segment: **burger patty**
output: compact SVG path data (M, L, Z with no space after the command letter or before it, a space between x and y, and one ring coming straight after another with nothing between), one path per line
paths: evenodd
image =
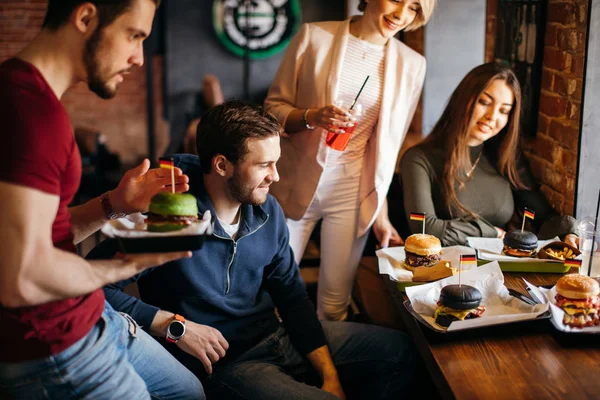
M580 328L588 326L595 326L600 324L600 318L598 314L600 307L600 302L597 296L592 296L586 299L571 299L557 294L555 297L557 306L563 309L565 313L563 319L563 324Z
M503 248L503 253L509 256L520 257L530 257L534 255L536 251L536 249L531 250L517 249L505 245Z
M451 308L442 306L438 300L438 307L435 312L434 316L436 323L442 326L447 327L454 321L464 320L478 318L482 316L486 309L485 306L479 306L476 308L469 310L455 310Z
M147 213L148 221L155 222L162 222L181 223L186 225L190 225L190 224L198 221L197 216L166 216L158 214L152 213Z
M597 314L583 314L583 313L572 315L565 313L563 320L563 324L566 325L578 328L596 326L600 324L600 320Z
M427 256L420 255L406 251L405 254L405 262L411 266L417 267L420 266L430 266L435 264L441 260L441 255L440 253Z

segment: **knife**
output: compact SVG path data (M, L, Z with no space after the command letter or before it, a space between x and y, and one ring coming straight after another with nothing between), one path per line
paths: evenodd
M532 306L538 304L535 300L530 298L515 290L508 287L508 291L510 295ZM531 291L530 294L531 296Z
M535 300L536 304L543 304L543 303L540 298L539 300L538 298L534 292L528 287L526 287L526 289L529 294L533 300L534 302Z

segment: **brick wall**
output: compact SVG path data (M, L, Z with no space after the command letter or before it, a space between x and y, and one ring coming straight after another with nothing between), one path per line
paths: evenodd
M485 51L485 62L490 62L494 60L495 41L496 27L496 17L498 4L498 0L487 0L486 5L486 28Z
M549 0L546 29L539 115L537 136L526 143L526 153L531 163L535 175L542 186L542 190L554 207L563 214L574 214L575 184L576 180L584 64L588 8L588 0ZM493 44L495 28L497 0L488 0L488 10L486 48L486 60L493 60Z
M147 155L146 73L144 68L134 68L121 85L116 97L107 101L99 98L88 90L86 85L82 83L66 92L62 100L66 107L74 127L83 127L99 131L107 137L107 145L111 151L118 153L124 163L132 164ZM47 0L30 0L10 1L2 0L0 4L0 62L12 56L22 49L39 32L45 13ZM163 151L169 143L168 124L161 118L162 112L161 94L162 64L160 56L153 59L155 71L156 129L157 152Z

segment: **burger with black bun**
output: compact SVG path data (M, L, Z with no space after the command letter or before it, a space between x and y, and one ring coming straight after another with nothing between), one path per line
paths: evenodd
M434 236L426 234L413 234L406 239L405 244L405 267L412 271L417 267L423 266L428 267L432 266L441 260L441 251L442 249L440 240Z
M167 232L180 230L198 221L198 210L196 198L190 194L162 192L152 197L147 215L146 225L148 231L157 232Z
M519 257L532 257L536 253L538 245L538 239L536 235L529 231L514 230L507 232L503 240L504 247L503 249L503 253L510 256Z
M600 323L599 313L600 305L598 295L600 292L600 288L597 281L584 275L574 274L570 274L564 276L559 279L556 285L556 294L555 298L557 306L564 310L563 324L574 327L581 328L588 326L594 326Z
M482 295L480 291L472 286L452 284L442 288L438 302L438 307L435 312L434 317L437 324L444 327L448 327L453 321L458 321L480 317L485 311L485 306L481 306Z

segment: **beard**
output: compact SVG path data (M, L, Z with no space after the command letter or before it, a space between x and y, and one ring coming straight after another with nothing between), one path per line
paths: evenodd
M263 196L254 193L256 187L245 183L244 181L238 172L240 170L236 169L234 173L234 176L227 181L227 187L231 198L243 204L248 204L254 206L262 205L266 202L267 198L267 193Z
M100 45L102 38L102 30L99 26L85 44L84 57L84 63L88 78L88 88L93 92L103 99L112 99L116 94L117 87L110 87L107 82L109 78L105 77L102 73L98 54Z

